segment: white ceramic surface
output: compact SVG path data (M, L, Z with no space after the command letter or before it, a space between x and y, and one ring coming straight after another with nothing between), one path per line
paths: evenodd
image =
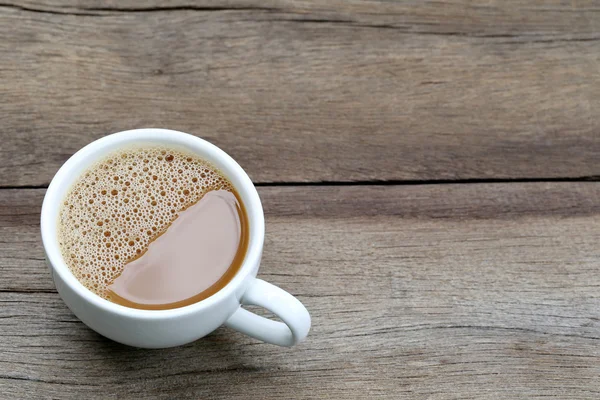
M249 177L237 163L221 149L197 137L180 132L162 129L138 129L112 134L91 143L76 153L62 166L53 179L44 198L41 215L41 233L47 260L58 292L72 312L88 326L106 337L128 345L147 348L161 348L182 345L201 338L224 324L260 340L282 346L292 346L305 338L310 328L310 317L305 307L294 297L280 288L256 278L261 259L265 233L263 209L257 192ZM124 146L138 143L158 143L183 147L212 163L226 175L237 189L248 213L250 233L249 247L243 264L235 277L221 290L209 298L188 306L170 310L138 310L115 304L98 296L83 286L73 275L62 258L56 233L60 205L67 191L82 172L105 155ZM242 308L240 304L252 304L266 308L279 317L284 323L270 320L252 313Z

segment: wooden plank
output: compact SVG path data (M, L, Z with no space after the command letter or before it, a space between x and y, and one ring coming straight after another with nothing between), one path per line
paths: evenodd
M0 107L2 111L0 187L46 185L62 162L83 145L108 133L136 127L157 126L187 131L211 140L235 157L257 182L282 182L468 179L556 178L600 175L599 121L596 110L600 108L600 42L597 37L600 8L586 2L488 1L485 5L457 2L313 2L273 1L266 3L208 1L201 3L171 2L22 2L0 6Z
M385 28L391 27L414 33L462 34L467 35L514 37L521 35L530 36L553 35L557 38L575 40L581 39L587 35L592 38L597 37L600 21L596 18L600 10L596 1L575 2L562 0L550 2L542 0L488 0L484 3L478 2L443 0L409 0L397 1L375 0L332 0L325 2L314 0L267 0L263 1L253 0L145 0L141 1L91 0L43 0L14 2L13 6L31 10L70 14L104 15L121 11L140 12L187 11L225 12L230 11L262 11L282 17L304 19L319 18L323 22L332 21L372 25ZM582 35L576 38L573 34Z
M0 240L5 250L0 257L0 336L0 390L8 397L30 398L133 397L156 398L247 398L249 392L260 398L336 399L397 398L458 399L534 398L541 397L592 399L600 395L600 350L598 249L600 213L598 182L447 185L318 187L260 187L267 217L267 238L261 276L298 296L311 311L314 325L308 340L297 348L285 349L265 345L225 329L186 347L151 352L119 346L91 332L73 317L54 291L36 243L38 210L44 190L0 190Z

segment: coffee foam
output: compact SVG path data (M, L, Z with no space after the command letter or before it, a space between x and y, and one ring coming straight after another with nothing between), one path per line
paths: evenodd
M128 262L144 253L151 241L164 232L183 210L200 200L205 193L214 190L227 190L235 193L232 184L213 166L195 155L182 150L161 146L136 146L112 153L85 171L73 185L66 196L60 210L58 236L63 257L72 272L83 285L103 298L110 299L108 287L121 273Z

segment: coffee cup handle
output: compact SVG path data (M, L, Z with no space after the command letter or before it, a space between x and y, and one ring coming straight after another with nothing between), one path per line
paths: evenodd
M226 321L225 325L259 340L276 345L290 347L300 342L306 338L311 325L310 315L302 303L292 295L278 287L260 279L255 279L249 286L241 300L241 305L256 305L271 311L284 322L278 322L255 314L241 307L237 309L231 317Z

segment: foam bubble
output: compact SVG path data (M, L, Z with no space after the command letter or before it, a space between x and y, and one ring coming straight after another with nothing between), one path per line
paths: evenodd
M77 279L89 289L104 298L109 298L107 288L114 279L120 275L128 261L142 254L152 240L165 231L179 213L198 201L209 190L233 190L231 183L214 167L197 156L178 149L159 146L144 146L125 149L112 153L94 165L77 180L66 196L60 211L59 241L65 261Z

